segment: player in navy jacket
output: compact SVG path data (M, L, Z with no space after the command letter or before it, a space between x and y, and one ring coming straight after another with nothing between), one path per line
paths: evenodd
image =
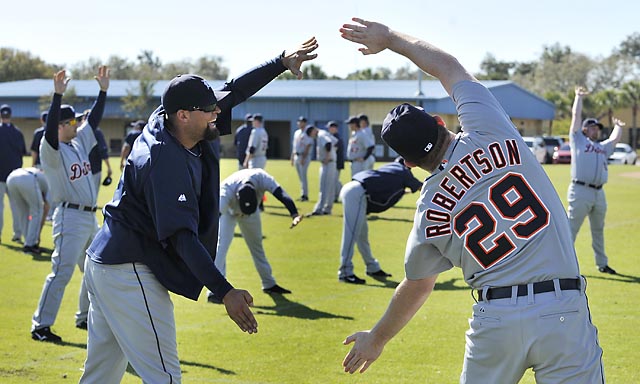
M113 199L104 209L105 222L88 251L86 267L90 303L88 349L84 372L80 382L120 382L128 361L144 382L180 382L181 377L172 304L168 290L196 301L204 285L222 299L228 314L241 330L251 334L257 332L257 323L250 309L254 298L246 291L234 288L214 266L219 210L219 161L212 143L219 135L231 133L231 109L251 96L287 69L301 77L300 66L303 62L316 58L317 41L313 37L295 51L288 51L229 82L219 91L214 92L205 79L194 75L184 75L174 78L165 89L160 107L154 111L141 135L135 142Z

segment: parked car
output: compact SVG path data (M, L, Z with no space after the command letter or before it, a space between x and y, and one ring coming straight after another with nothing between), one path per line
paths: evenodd
M544 136L543 139L545 143L546 149L546 156L545 163L549 164L552 163L553 157L554 152L560 148L564 142L564 139L558 136Z
M637 158L638 157L637 153L633 150L631 146L625 143L618 143L615 147L613 154L607 159L610 164L636 164Z
M554 153L552 157L553 164L570 164L571 162L571 151L570 144L568 143L564 143L566 144L561 145Z
M546 158L546 149L544 141L542 137L535 136L537 137L523 137L523 139L531 151L535 156L537 160L541 164L545 162Z

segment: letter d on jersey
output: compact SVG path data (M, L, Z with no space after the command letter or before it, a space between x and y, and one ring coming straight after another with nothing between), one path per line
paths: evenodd
M178 196L178 201L182 202L186 202L187 200L184 194L180 194L179 198Z

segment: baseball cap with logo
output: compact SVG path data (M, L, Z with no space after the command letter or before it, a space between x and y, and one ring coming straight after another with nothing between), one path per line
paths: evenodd
M584 128L594 125L598 126L599 129L603 129L603 126L597 119L593 118L588 118L583 121L582 126Z
M64 104L60 106L60 117L59 121L74 119L80 116L82 116L82 114L77 114L72 106L67 104Z
M253 119L253 115L251 113L247 113L246 115L245 113L245 121L252 121Z
M9 116L12 114L12 110L10 106L7 104L2 104L4 105L0 106L0 114L3 116Z
M332 127L337 127L340 125L337 122L332 120L333 121L329 121L326 125L327 128L334 126Z
M352 116L348 118L350 119L345 120L345 123L352 124L359 124L359 118L356 116Z
M171 80L165 89L162 96L161 102L167 114L172 114L181 109L191 110L198 109L203 109L207 112L209 108L214 108L218 101L219 101L231 92L226 91L214 90L205 79L199 76L191 74L185 74L177 76Z
M297 121L302 122L307 122L307 119L303 116L299 116L299 119L298 117Z
M410 161L416 161L426 156L435 146L438 140L438 128L439 124L437 119L421 109L406 103L404 103L391 110L382 123L381 138L395 151L404 158Z
M236 194L239 202L240 211L244 214L248 215L252 214L256 211L258 203L257 202L257 197L255 189L253 185L249 183L245 182L239 188Z

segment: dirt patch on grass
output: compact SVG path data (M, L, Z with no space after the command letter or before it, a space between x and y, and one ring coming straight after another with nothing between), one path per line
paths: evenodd
M640 179L640 172L626 172L628 173L624 173L620 174L620 176L632 178Z

